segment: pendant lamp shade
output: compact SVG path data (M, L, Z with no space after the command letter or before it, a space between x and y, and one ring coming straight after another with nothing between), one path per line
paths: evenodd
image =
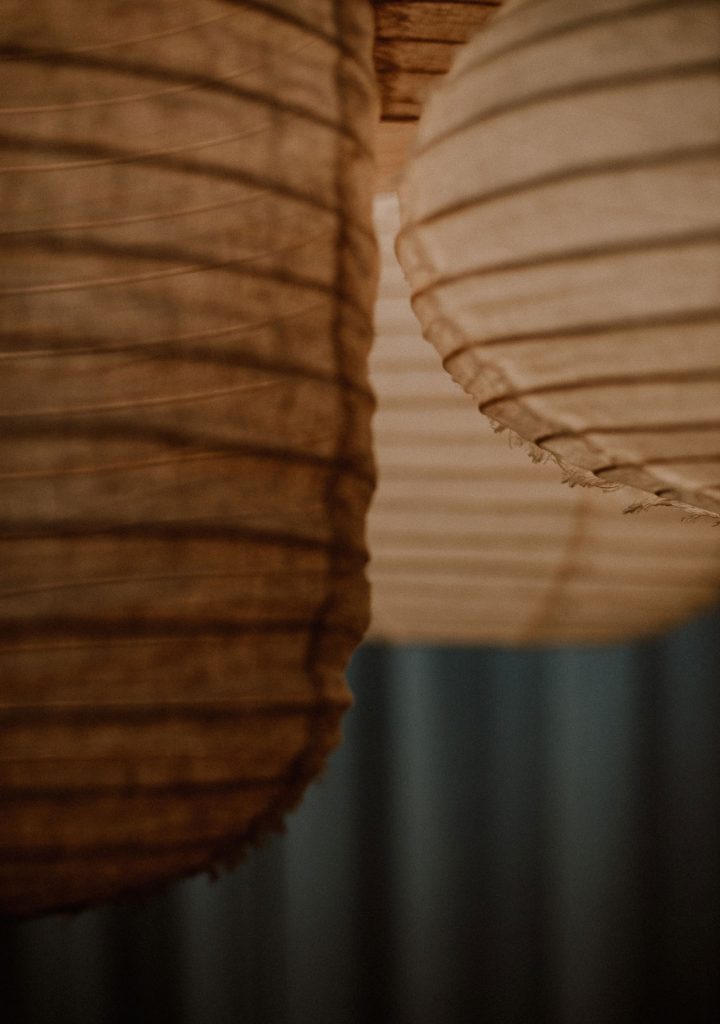
M621 515L624 499L618 493L560 485L560 470L552 463L536 465L478 418L471 400L440 371L436 352L423 341L409 302L409 290L392 252L397 225L397 203L393 194L376 197L376 220L381 243L382 269L376 316L377 338L369 366L378 401L375 428L379 481L369 520L372 596L371 636L390 642L430 642L513 645L582 644L627 640L672 627L720 597L720 532L708 522L684 523L678 510L660 507L635 516Z
M476 399L485 415L553 455L587 482L628 484L664 502L682 504L718 517L720 507L720 4L711 0L584 0L509 0L463 50L421 117L417 146L400 195L404 224L397 248L425 335L437 348L449 373Z
M249 841L278 824L338 740L340 715L350 701L343 670L368 621L363 519L373 486L366 362L376 275L371 216L371 138L378 110L372 68L373 11L365 0L282 2L56 0L12 6L0 27L1 158L0 405L0 910L19 914L86 905L238 858Z

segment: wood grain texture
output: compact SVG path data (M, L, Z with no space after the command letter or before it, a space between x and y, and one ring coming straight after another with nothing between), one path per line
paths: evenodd
M447 0L443 2L428 2L424 0L375 0L376 18L375 63L381 91L382 118L393 120L417 119L426 96L436 79L447 71L458 47L483 25L489 16L500 4L501 0Z

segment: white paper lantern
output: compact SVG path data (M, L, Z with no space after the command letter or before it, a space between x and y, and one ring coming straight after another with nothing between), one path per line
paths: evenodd
M432 642L528 645L622 641L666 629L716 600L720 592L720 531L709 522L683 523L679 511L660 507L635 516L621 514L625 501L620 494L589 488L560 486L560 469L552 463L537 466L479 418L470 399L440 371L436 352L424 342L409 303L409 290L391 250L398 222L395 196L376 196L376 218L382 246L382 273L376 319L377 339L371 357L371 378L379 399L374 428L380 481L369 519L372 596L371 636L393 642Z
M663 501L684 504L717 516L720 508L720 5L715 2L638 3L624 0L510 0L462 51L421 118L417 148L401 192L404 225L398 248L425 336L435 344L448 371L476 398L482 411L591 481L628 484Z

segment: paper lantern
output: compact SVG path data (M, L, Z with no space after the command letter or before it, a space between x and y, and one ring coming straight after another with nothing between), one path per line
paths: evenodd
M0 753L0 910L18 913L84 905L237 858L249 841L278 823L337 741L339 718L350 701L342 670L367 623L364 516L373 485L366 362L375 280L371 207L371 138L377 112L372 63L372 10L365 1L137 3L56 1L15 6L4 24L0 95L3 274L0 295L2 347Z
M376 216L382 247L382 271L376 317L377 340L371 358L371 378L378 397L375 431L379 481L369 520L372 597L371 636L388 641L529 645L621 641L668 628L716 600L720 593L720 532L708 522L682 523L680 512L663 507L633 516L622 516L623 498L617 493L559 486L560 471L554 464L534 465L523 453L480 421L470 399L439 370L437 354L423 341L409 302L409 290L391 250L397 226L397 207L394 195L376 198Z
M404 224L398 247L425 335L435 344L448 371L476 398L483 413L559 459L590 482L628 484L662 500L720 515L720 62L720 5L703 2L634 3L629 0L510 0L462 51L420 122L418 143L401 195Z

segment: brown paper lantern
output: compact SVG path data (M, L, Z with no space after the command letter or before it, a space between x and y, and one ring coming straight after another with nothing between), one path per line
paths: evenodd
M20 913L81 906L238 858L249 841L278 824L338 739L340 715L350 701L342 670L367 625L364 518L373 483L366 362L375 279L370 203L372 130L377 113L372 66L372 10L366 0L244 3L156 0L150 4L54 0L14 6L2 24L0 197L2 202L0 520L2 599L0 683L0 910Z
M510 0L464 49L421 120L416 151L401 194L404 228L399 241L399 256L413 286L415 310L449 372L474 396L485 414L556 457L590 482L628 484L663 501L686 505L718 517L720 508L720 6L714 2L637 3L630 0Z
M382 270L376 316L377 339L370 359L371 377L378 399L375 429L379 481L369 520L372 597L371 636L391 642L428 642L532 645L621 641L668 628L720 597L720 531L707 522L683 523L679 511L661 507L635 516L621 515L625 501L620 494L591 488L559 486L560 472L553 463L536 465L479 419L470 399L440 371L436 352L423 341L409 302L409 290L391 250L397 227L396 197L389 195L376 198L376 218L382 246Z

